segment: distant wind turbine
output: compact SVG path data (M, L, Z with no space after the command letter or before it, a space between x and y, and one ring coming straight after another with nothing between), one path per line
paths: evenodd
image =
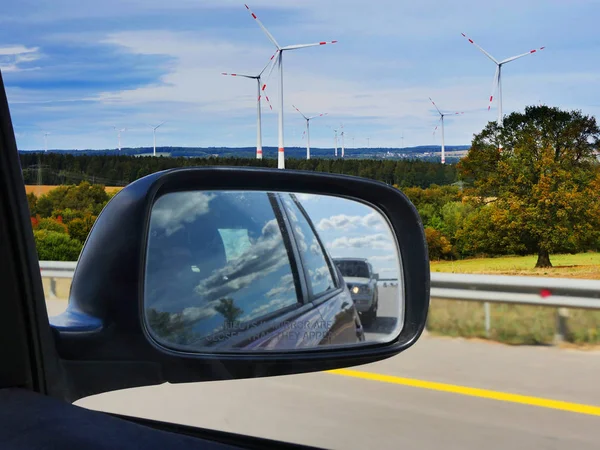
M327 115L327 113L323 113L313 116L308 117L303 114L296 106L292 105L293 108L302 115L306 122L306 131L305 131L307 138L307 160L311 159L310 158L310 120Z
M262 95L261 94L261 88L262 76L264 72L267 68L272 62L273 56L271 59L258 75L248 75L232 73L222 73L222 75L229 76L240 77L257 80L257 135L256 158L261 160L263 156L262 143L262 135L261 102ZM265 98L270 106L271 110L273 110L268 97L265 93Z
M338 41L322 41L317 43L309 44L292 45L284 47L281 47L272 35L257 17L250 9L248 5L244 5L247 9L266 35L276 48L276 54L272 57L273 63L269 72L269 77L276 64L278 66L279 72L279 104L278 131L278 168L282 169L285 168L284 132L284 124L283 73L282 58L285 51L336 43ZM264 84L262 89L266 89L266 84Z
M444 125L444 118L445 116L454 115L462 115L463 113L464 112L446 113L442 113L430 96L429 99L434 106L438 112L440 116L442 134L441 157L441 163L445 165L445 146ZM438 127L436 126L434 133L436 132Z
M464 33L461 33L468 41L476 47L490 59L494 62L497 66L493 81L492 92L489 99L488 111L490 110L493 100L494 94L497 88L498 96L498 118L497 123L500 128L503 124L502 105L502 89L501 78L502 66L505 64L520 58L537 52L542 50L546 47L541 47L538 49L533 49L525 53L511 57L501 61L496 60L494 57L478 45Z
M153 156L156 156L156 130L164 124L167 122L165 121L163 121L163 122L156 126L151 126L151 127L153 130Z
M44 144L45 152L49 151L48 150L48 146L47 137L50 133L48 132L44 132Z
M121 134L127 130L126 128L119 129L115 127L113 128L117 131L118 137L118 147L119 153L121 150Z
M345 136L344 127L342 123L340 126L341 130L341 138L342 142L341 147L341 157L344 158L345 156Z

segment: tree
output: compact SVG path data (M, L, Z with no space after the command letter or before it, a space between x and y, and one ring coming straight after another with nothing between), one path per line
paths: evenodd
M241 315L244 311L242 309L235 306L233 299L229 298L223 298L219 300L219 304L213 308L225 318L225 328L228 329L233 328L236 321Z
M67 234L67 227L62 223L55 219L49 218L43 218L38 221L35 228L39 230L46 230L64 234Z
M68 224L68 233L71 238L76 239L82 243L86 242L87 236L88 236L95 221L96 217L91 215L92 214L87 214L85 217L72 219Z
M31 192L27 194L27 199L30 212L30 216L35 216L37 213L37 199L36 195L32 192Z
M39 260L62 261L77 261L83 245L78 241L70 238L67 234L46 230L34 230L34 237Z
M494 209L489 211L491 216L503 219L494 222L488 231L499 235L504 240L538 255L536 267L551 267L550 252L585 248L598 239L600 220L600 169L594 154L600 140L600 131L594 117L584 115L579 111L566 111L545 106L526 107L525 113L513 112L504 121L503 127L499 127L495 122L488 124L483 131L474 137L469 154L457 165L460 175L467 185L466 193L479 199L480 204L494 202Z
M439 231L430 227L426 227L424 231L428 247L429 256L430 260L447 259L453 257L453 250L452 245L448 239Z

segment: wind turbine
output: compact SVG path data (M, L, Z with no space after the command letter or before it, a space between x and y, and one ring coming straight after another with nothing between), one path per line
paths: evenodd
M505 64L520 58L537 52L542 50L546 47L541 47L538 49L533 49L525 53L514 56L501 61L496 60L492 55L487 52L477 44L464 33L461 33L466 39L483 53L496 64L497 68L494 77L491 96L489 100L488 111L490 110L496 88L498 93L498 119L497 123L500 128L503 124L502 105L502 91L501 78L502 66Z
M262 76L264 72L267 68L272 62L273 56L271 59L258 75L249 75L230 73L222 73L222 75L229 76L240 77L257 80L257 137L256 158L261 160L263 156L262 143L262 136L261 103L261 86ZM270 107L272 111L272 108L269 99L267 95L264 95Z
M117 131L118 137L118 147L119 153L121 150L121 133L127 130L126 129L126 128L119 129L115 127L113 128Z
M153 130L153 155L155 158L156 154L156 130L164 124L167 122L165 121L163 121L163 122L156 126L151 126ZM120 145L119 146L120 148Z
M370 148L370 137L368 137L366 138L367 142L367 148Z
M338 156L338 130L336 129L334 129L334 138L335 154L336 159Z
M303 114L296 106L292 105L293 108L301 114L306 121L306 126L307 146L307 160L311 159L310 158L310 120L327 115L327 113L323 113L313 116L308 117Z
M344 128L343 124L341 124L340 127L342 131L341 132L341 138L342 142L341 147L341 157L344 158L345 156L345 133L343 128Z
M43 133L44 137L44 143L45 153L47 153L48 149L47 136L51 133L47 132L45 132Z
M444 138L445 140L444 131L444 118L445 116L454 115L462 115L463 113L464 112L448 113L442 113L430 96L429 99L434 106L438 112L440 116L442 133L441 159L441 163L445 165L445 145ZM434 135L438 127L436 126L434 133Z
M284 125L283 72L282 59L284 51L294 50L303 48L337 43L337 41L322 41L317 43L293 45L281 47L272 35L257 17L250 9L248 5L244 5L247 9L266 35L276 48L276 52L272 58L272 64L269 74L269 77L276 64L279 70L279 101L278 134L278 168L282 169L285 168L284 139ZM266 89L266 84L264 84L262 89Z

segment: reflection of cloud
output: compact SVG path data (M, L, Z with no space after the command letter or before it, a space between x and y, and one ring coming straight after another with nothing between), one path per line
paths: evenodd
M368 259L374 262L375 261L383 261L381 262L389 261L393 261L397 260L397 257L394 255L387 255L383 256L373 256Z
M269 298L275 297L295 290L295 286L293 280L293 274L287 274L282 276L278 285L270 290L266 293L266 297Z
M326 266L322 266L315 270L309 270L309 276L315 286L320 282L325 280L330 281L331 279L331 273L329 267L325 265Z
M346 248L359 248L382 249L393 249L393 245L391 239L386 235L382 233L372 235L350 238L345 236L334 240L331 244L331 248L337 249Z
M322 197L324 197L322 195L301 193L301 194L295 193L297 194L294 194L297 199L302 202L311 201L317 201Z
M213 272L211 276L204 280L195 288L195 292L203 297L205 301L210 302L227 296L232 293L250 285L256 280L289 264L288 256L282 238L277 220L273 219L263 227L261 236L257 239L255 244L246 250L239 258L229 261L226 266Z
M255 319L264 315L268 313L282 309L294 303L294 301L290 301L289 296L284 298L279 298L271 300L269 303L265 304L259 306L240 318L241 321L249 321Z
M191 223L199 216L209 212L209 202L216 196L213 194L208 194L201 192L178 192L160 197L154 205L151 215L152 228L157 228L165 230L166 235L169 236L182 228L185 223Z
M212 317L218 314L214 307L219 303L216 301L203 306L197 307L190 307L186 308L182 311L182 315L185 320L190 322L197 321L203 319Z
M338 230L350 229L360 227L367 227L372 228L385 229L385 222L379 213L374 211L364 216L350 216L342 214L323 219L318 223L317 228L322 231L333 229Z

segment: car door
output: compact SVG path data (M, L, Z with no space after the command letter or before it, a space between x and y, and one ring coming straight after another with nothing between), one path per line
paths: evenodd
M309 299L317 308L322 320L319 333L326 338L330 344L343 344L362 340L362 327L350 294L343 281L339 276L332 259L322 242L308 214L294 195L288 194L280 197L285 209L300 256L308 288Z

